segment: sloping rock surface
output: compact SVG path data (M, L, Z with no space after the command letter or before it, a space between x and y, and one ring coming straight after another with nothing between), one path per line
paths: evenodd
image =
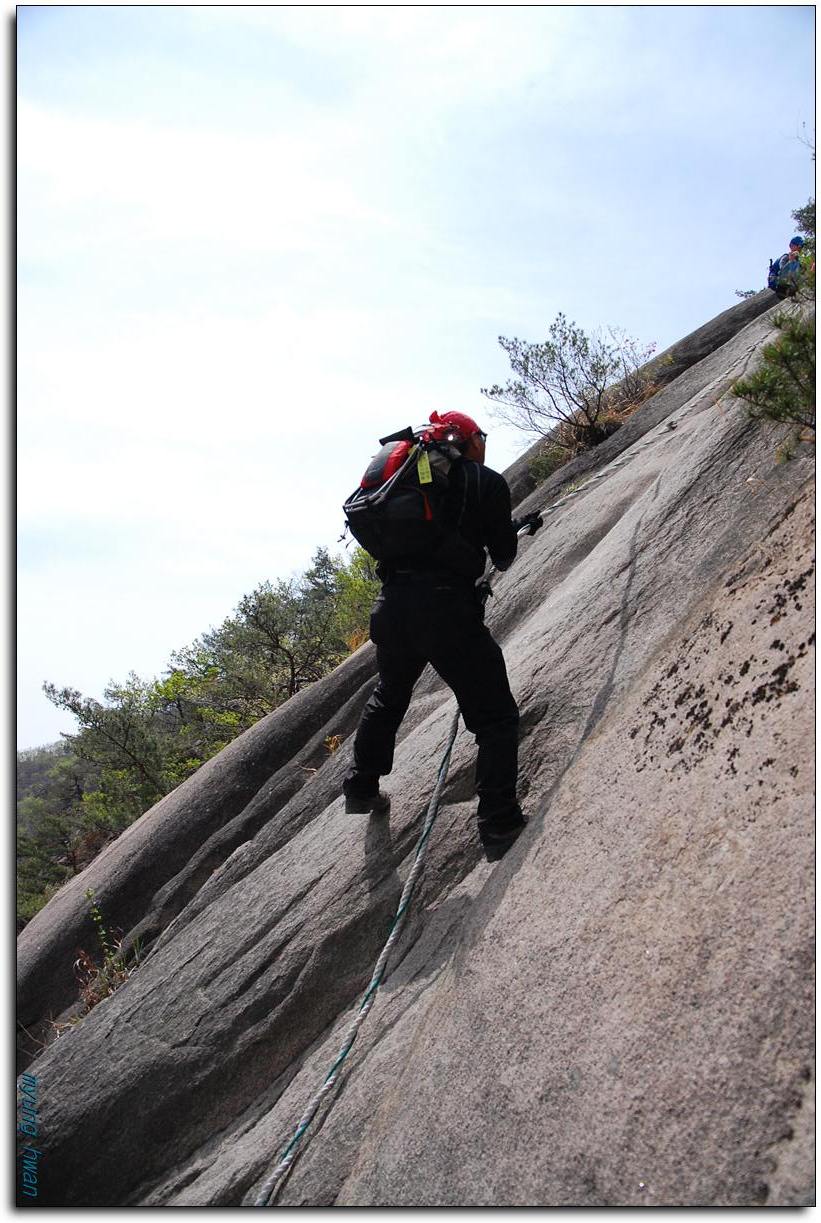
M48 1036L53 1021L76 1000L76 984L71 967L78 948L93 948L95 938L85 893L90 887L104 912L127 934L126 943L147 946L196 895L204 882L239 846L249 841L298 791L326 756L325 738L352 733L375 678L375 654L369 643L321 683L305 690L256 725L143 816L74 879L25 927L18 940L18 1064L24 1070ZM648 363L648 375L665 388L603 446L565 466L537 490L529 468L540 447L534 444L506 472L515 505L528 497L522 513L560 495L560 490L615 459L709 383L714 393L727 388L755 345L754 339L729 361L723 346L763 312L773 310L773 294L766 290L720 314ZM291 834L285 826L279 829L280 840ZM308 802L308 819L316 810L316 803ZM516 614L508 604L508 621Z
M474 824L472 740L460 733L422 878L382 990L354 1049L333 1107L320 1117L278 1200L284 1206L795 1206L812 1202L813 460L809 453L778 466L773 432L752 423L727 390L772 335L771 310L727 335L724 315L714 348L661 391L605 446L579 461L576 487L496 584L487 619L504 649L521 713L521 794L532 823L505 859L493 867L480 859ZM153 949L131 980L32 1063L40 1093L41 1205L249 1205L335 1057L390 927L454 711L452 696L429 672L420 680L387 786L395 796L390 823L345 815L338 793L351 742L320 765L323 733L350 733L373 680L372 652L365 648L309 693L248 732L129 831L142 855L128 915L113 922L149 931ZM26 931L30 974L56 949L60 894ZM523 509L547 506L570 491L565 470L527 496ZM124 857L116 844L92 866L101 902ZM157 827L174 861L152 861L149 829ZM184 813L175 850L172 799ZM297 759L303 765L297 785L286 772Z
M30 1062L52 1021L74 1002L77 992L72 967L77 948L94 948L96 938L85 893L90 887L102 911L128 936L125 943L147 945L189 901L217 867L300 789L327 757L326 737L352 733L375 680L375 653L370 644L345 661L322 683L299 692L286 704L259 721L131 826L78 876L70 880L18 937L18 1062L21 1070Z

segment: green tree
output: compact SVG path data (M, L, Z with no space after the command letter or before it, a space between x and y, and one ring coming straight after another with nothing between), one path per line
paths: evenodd
M815 314L792 308L777 315L774 322L780 333L776 341L763 347L759 367L746 378L738 380L732 387L733 394L747 401L750 416L754 419L764 418L815 430Z
M363 548L356 546L348 564L340 563L336 574L336 613L339 634L351 650L358 648L368 637L370 613L381 584L376 572L377 563Z
M305 686L316 681L334 667L348 651L338 629L336 613L336 577L338 566L325 549L318 550L309 569L300 578L263 583L241 600L234 615L171 657L176 669L185 676L195 678L207 707L219 715L234 714L241 729L262 717Z
M779 457L789 457L803 430L815 429L815 199L811 198L806 205L793 211L791 215L798 229L805 237L797 295L773 319L779 334L775 340L762 349L760 363L750 376L736 381L731 392L746 401L752 419L767 419L792 425L794 429L779 449ZM802 139L815 158L814 136L812 140Z
M640 369L654 352L654 344L641 349L636 341L615 329L589 336L560 312L550 327L548 339L541 344L499 337L499 344L507 354L514 376L504 384L481 389L481 393L496 405L493 415L533 435L550 438L553 444L571 450L591 448L607 438L620 423L619 413L645 398L650 386Z
M800 233L804 235L812 245L814 251L816 228L815 211L816 205L813 197L804 206L793 211L791 215Z
M79 729L54 748L23 756L21 799L18 805L18 916L25 922L64 881L90 861L100 848L242 732L308 684L318 681L366 637L370 608L379 585L373 560L359 548L348 563L320 547L302 576L262 584L241 600L233 615L172 656L164 677L146 682L132 672L125 683L109 683L100 701L50 683L43 686L51 702L74 715Z
M815 218L815 199L811 198L803 207L793 211L792 216L800 233L805 236L805 244L800 257L802 272L800 279L798 296L800 300L815 302L815 267L816 245Z
M168 790L163 776L164 762L162 747L157 730L158 701L154 685L142 680L132 672L124 684L111 682L104 692L105 704L69 688L58 689L51 683L44 684L44 693L56 706L73 714L80 727L80 734L68 737L73 750L81 759L93 762L100 771L100 791L107 793L106 777L110 776L110 787L121 799L123 788L117 775L126 775L133 804L144 810Z

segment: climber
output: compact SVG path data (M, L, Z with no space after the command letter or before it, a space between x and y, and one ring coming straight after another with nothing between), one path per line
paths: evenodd
M797 236L790 240L789 251L770 263L768 286L782 299L793 296L797 293L801 270L800 257L804 242L803 237Z
M342 784L348 813L388 814L391 798L379 789L379 777L391 772L396 735L410 703L412 690L428 661L453 691L466 726L475 736L478 747L476 773L479 836L489 862L497 860L512 846L527 822L516 800L519 710L510 690L502 651L484 624L484 601L476 586L485 570L486 548L494 565L503 571L511 565L517 553L517 532L526 526L532 535L543 522L537 513L512 521L510 492L504 477L484 465L486 433L467 415L455 411L431 414L433 439L446 436L461 455L451 466L444 514L448 525L447 542L431 556L379 563L377 571L383 585L371 614L370 635L376 646L379 681L363 712L354 744L353 765Z

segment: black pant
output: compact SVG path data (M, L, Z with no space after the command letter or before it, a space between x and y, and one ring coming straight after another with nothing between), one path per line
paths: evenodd
M523 819L516 797L519 713L509 685L502 651L483 622L483 611L471 584L450 585L433 577L427 580L395 578L384 587L375 604L370 620L370 635L377 648L379 682L366 705L354 743L354 765L344 781L345 794L367 797L377 792L379 776L391 772L397 731L410 703L412 690L428 661L454 692L466 727L476 736L478 751L476 771L479 830L500 833L522 826ZM439 761L430 761L432 785Z

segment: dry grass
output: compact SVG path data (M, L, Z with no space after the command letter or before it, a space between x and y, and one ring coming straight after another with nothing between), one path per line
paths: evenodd
M649 399L660 389L658 382L646 381L639 387L632 387L630 397L612 399L597 418L595 427L600 439L592 445L590 439L592 430L588 420L581 411L576 413L573 420L560 422L545 440L543 448L531 465L531 473L539 480L546 479L562 466L579 455L587 452L611 436ZM605 436L603 440L600 435L603 430Z
M349 636L345 637L345 641L351 653L352 653L362 645L369 640L369 628L367 626L354 630Z

